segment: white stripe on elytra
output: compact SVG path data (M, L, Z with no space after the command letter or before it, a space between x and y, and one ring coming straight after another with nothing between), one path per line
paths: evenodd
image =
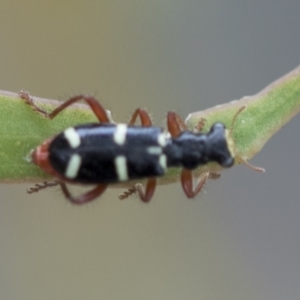
M65 176L68 178L72 179L76 177L80 168L81 163L81 159L80 155L76 154L73 154L70 159L69 161L65 172Z
M165 154L163 154L159 156L159 164L165 171L167 168L167 159Z
M166 138L167 140L167 137L165 133L161 133L158 135L157 142L161 147L165 147L167 143Z
M79 134L76 131L72 126L64 131L64 135L68 142L72 149L73 148L77 148L80 144L81 142Z
M127 163L126 157L121 155L120 155L116 157L114 163L115 163L115 167L119 182L120 181L124 181L128 180Z
M125 143L127 130L127 125L123 124L118 124L116 127L113 138L115 143L119 145L123 145Z
M158 155L162 154L162 148L157 146L149 146L147 149L147 151L149 154Z

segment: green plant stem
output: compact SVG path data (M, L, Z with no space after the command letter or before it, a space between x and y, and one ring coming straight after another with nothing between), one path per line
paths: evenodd
M257 94L250 96L243 97L242 99L233 101L207 109L202 111L191 113L185 121L189 129L194 128L201 118L205 118L206 124L204 131L208 129L214 122L221 122L230 128L234 114L243 106L247 107L237 118L233 130L233 135L235 143L237 156L245 160L249 160L259 153L268 140L277 132L300 111L300 65L297 68L274 82ZM220 165L215 164L210 164L200 168L200 172L211 171L221 171ZM240 163L238 159L235 163Z
M194 130L201 118L205 118L206 122L204 132L215 122L222 122L230 128L234 114L243 106L247 106L245 110L238 116L234 125L233 134L237 155L244 159L250 159L260 151L265 144L279 129L296 115L300 109L300 66L294 70L270 85L258 94L220 105L199 112L191 113L185 121L190 130ZM60 132L69 126L98 121L90 109L85 104L76 104L66 109L53 120L46 119L34 111L15 93L0 91L0 182L38 182L50 177L42 172L38 167L28 162L28 156L31 150L38 146L44 140ZM36 104L47 111L51 111L58 105L58 101L33 97ZM160 178L160 185L177 180L180 169L173 167L164 177ZM208 172L217 172L222 169L219 165L211 163L198 169L197 173ZM133 185L129 183L124 185Z

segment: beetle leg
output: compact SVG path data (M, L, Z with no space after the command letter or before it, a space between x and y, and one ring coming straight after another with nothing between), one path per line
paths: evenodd
M56 186L60 184L58 180L53 180L55 181L45 181L42 183L37 183L33 186L27 189L27 193L32 194L30 193L34 193L46 188Z
M135 193L139 193L138 194L140 198L143 202L149 202L151 199L154 193L156 186L156 179L154 178L152 178L147 181L146 189L146 193L143 186L141 183L138 183L134 185L134 186L128 189L117 197L121 200L123 200Z
M61 187L62 191L67 199L72 203L77 205L84 204L93 200L104 192L108 185L106 184L101 184L97 186L93 189L83 194L76 197L73 196L68 189L65 182L59 182L59 183Z
M209 177L208 178L215 180L220 178L221 176L221 174L219 173L211 172L210 174L209 172Z
M196 132L200 133L201 132L202 132L205 126L205 124L207 120L204 118L200 118L200 119L195 128Z
M137 192L137 190L135 186L133 186L131 187L126 190L121 194L118 195L118 197L121 201L122 200L129 198L129 197Z
M178 136L181 132L181 131L185 131L189 129L187 127L186 125L179 115L173 112L168 112L167 119L167 124L168 130L170 133L172 137L174 137Z
M149 202L151 199L155 191L156 185L156 178L149 178L146 185L146 191L144 191L143 185L139 183L135 185L135 188L137 192L139 195L140 199L144 202Z
M199 180L195 189L193 191L193 173L191 170L183 169L182 168L181 177L181 181L182 187L185 193L188 198L192 198L196 196L201 190L205 184L210 175L209 172L202 173L199 177Z
M150 117L148 113L143 109L137 108L139 109L136 109L131 118L129 122L129 125L134 125L134 124L136 121L137 117L140 117L140 119L142 126L147 127L148 127L152 126L152 122Z
M82 100L86 101L100 122L105 123L110 123L110 119L106 111L103 107L95 98L91 96L79 95L73 97L64 102L53 110L51 113L48 113L37 106L27 92L25 92L21 91L19 94L21 98L25 100L25 102L31 106L35 111L37 111L45 117L52 119L55 117L62 111L66 108L74 103Z
M201 190L209 177L209 173L204 173L200 175L198 184L197 185L194 191L193 188L193 172L190 170L182 169L181 176L181 181L182 187L185 193L188 198L192 198L196 196ZM167 118L167 123L168 129L172 137L176 137L180 134L182 130L189 130L184 122L177 114L173 112L169 112Z
M123 194L119 195L119 199L123 200L124 199L128 197L132 194L136 192L139 194L140 199L144 202L149 202L151 199L154 193L156 186L156 179L154 178L149 178L147 182L146 189L146 193L144 190L143 185L139 183L134 185L135 186L131 188L124 192ZM136 109L131 118L129 122L129 125L133 125L136 121L137 117L139 117L142 125L144 127L148 127L152 126L152 122L150 117L148 113L143 109L137 108L139 109Z

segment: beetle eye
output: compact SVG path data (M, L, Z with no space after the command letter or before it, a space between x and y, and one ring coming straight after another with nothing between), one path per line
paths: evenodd
M234 163L234 159L232 157L228 157L222 156L220 160L220 165L227 168L232 166Z

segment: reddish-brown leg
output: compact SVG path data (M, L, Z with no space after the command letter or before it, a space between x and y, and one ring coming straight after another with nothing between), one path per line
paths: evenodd
M201 190L205 183L208 177L208 173L206 176L200 176L199 181L197 185L195 190L193 190L193 172L190 170L182 169L181 176L181 181L182 187L184 191L188 198L192 198L196 196ZM177 114L173 112L169 112L167 117L167 121L168 129L172 137L176 137L180 134L182 130L189 130L184 122Z
M140 198L143 202L149 202L151 199L154 193L156 185L156 179L154 178L152 178L147 181L146 189L146 193L144 190L144 188L142 184L140 183L135 184L134 186L128 189L118 196L119 200L123 200L127 198L133 194L138 193Z
M168 130L170 133L172 137L174 137L178 136L181 132L182 131L188 130L187 126L186 125L182 119L181 120L180 116L173 112L168 112L167 119L167 124Z
M40 108L34 103L32 98L30 97L28 93L24 92L20 92L19 94L21 98L25 100L27 104L29 104L36 111L37 111L45 117L52 119L56 116L62 111L66 108L74 103L82 100L86 101L100 122L107 123L111 122L105 110L102 106L94 97L90 96L78 95L71 98L64 102L53 110L50 114Z
M142 126L147 127L148 127L152 126L152 122L150 117L148 113L143 109L137 108L139 109L136 109L131 118L128 124L133 126L136 121L137 117L140 117L140 119Z
M154 178L149 178L146 185L146 190L144 191L143 185L138 183L138 184L135 185L136 192L139 194L140 199L144 202L149 202L151 199L155 191L156 185L156 179Z
M197 185L195 189L193 189L193 172L190 170L182 169L181 176L181 181L182 187L185 193L188 198L192 198L196 196L201 190L209 177L209 173L207 172L204 173L199 176L199 180Z
M79 196L75 197L71 194L67 187L65 182L61 182L59 183L63 192L65 196L71 203L79 205L82 204L84 204L93 200L104 192L107 187L107 185L105 184L101 184L97 186L93 189Z
M147 182L145 192L142 184L136 184L134 187L130 188L120 195L119 194L119 199L123 200L127 198L134 193L138 192L140 199L144 202L149 202L151 199L155 191L156 185L156 179L154 178L149 178ZM145 127L149 127L152 126L152 122L150 117L148 113L143 109L137 108L139 109L136 109L131 118L129 122L129 125L133 126L139 116L141 124L141 125Z

